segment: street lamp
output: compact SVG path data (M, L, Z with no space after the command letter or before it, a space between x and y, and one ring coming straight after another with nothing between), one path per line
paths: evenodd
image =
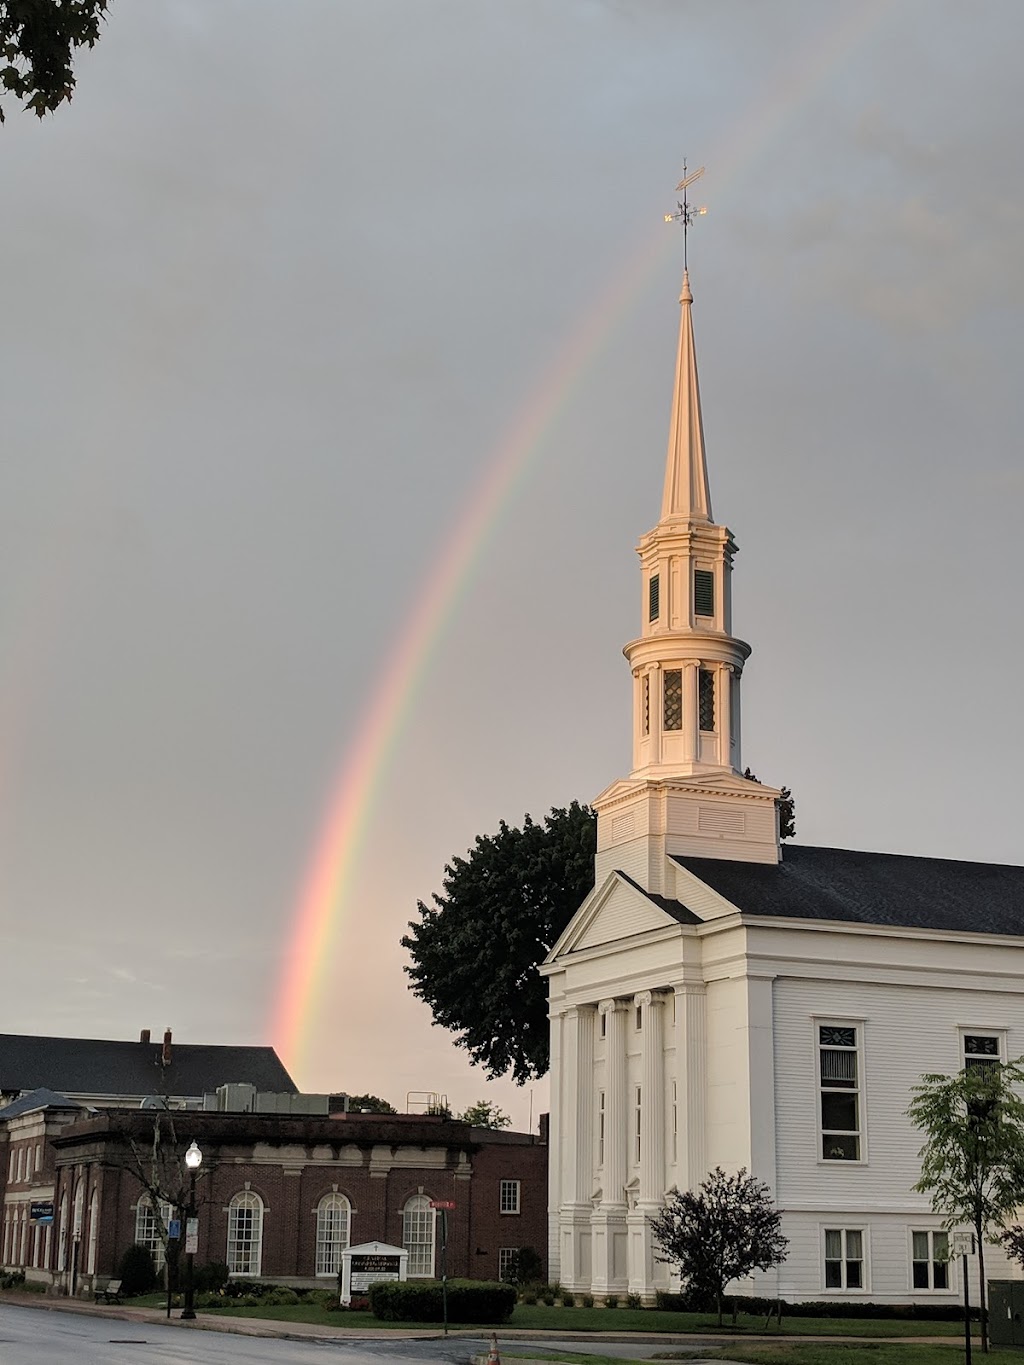
M190 1189L186 1223L186 1273L184 1303L180 1317L189 1320L195 1319L194 1302L194 1257L198 1236L198 1225L196 1201L196 1184L197 1172L203 1161L203 1154L194 1139L185 1154L184 1160L190 1176Z

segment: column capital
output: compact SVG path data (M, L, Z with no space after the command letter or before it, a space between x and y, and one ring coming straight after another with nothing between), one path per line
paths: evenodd
M682 661L682 668L700 668L702 665L700 660L690 658Z
M696 995L701 996L706 995L706 984L702 981L676 983L673 987L673 991L676 996Z
M616 1012L623 1012L626 1008L626 1004L619 1000L613 998L600 1001L598 1006L598 1010L601 1015L607 1015Z

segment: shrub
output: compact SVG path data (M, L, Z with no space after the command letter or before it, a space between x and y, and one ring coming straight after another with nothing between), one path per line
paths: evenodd
M226 1298L234 1300L249 1296L262 1294L263 1286L257 1282L249 1280L229 1278L223 1287L223 1293Z
M300 1302L299 1296L292 1288L275 1286L261 1296L261 1302L269 1306L294 1306Z
M963 1307L956 1304L931 1303L915 1304L812 1301L793 1303L781 1302L782 1317L905 1319L927 1321L948 1321L963 1320ZM724 1302L729 1309L734 1302L738 1312L764 1317L779 1310L779 1301L774 1298L759 1296L726 1295ZM663 1310L684 1312L707 1311L687 1292L674 1293L659 1291L657 1295L657 1306ZM972 1309L972 1316L977 1317L976 1310Z
M604 1297L603 1303L605 1308L613 1309L617 1309L619 1305L619 1296L616 1294L609 1294Z
M581 1303L584 1308L591 1309L594 1307L595 1300L593 1295L589 1293L584 1293L581 1297Z
M438 1281L385 1282L371 1286L369 1290L369 1305L375 1317L383 1321L410 1321L435 1322L443 1320L442 1286ZM450 1321L469 1323L499 1323L507 1321L513 1310L516 1298L514 1286L494 1282L454 1280L448 1282L448 1316Z
M551 1293L544 1293L541 1300L545 1306L553 1307L555 1303L555 1295Z
M566 1291L561 1294L561 1303L563 1307L570 1308L575 1307L575 1298L573 1294Z
M642 1308L642 1296L636 1293L627 1293L626 1298L626 1308L635 1310Z
M122 1294L126 1297L133 1297L151 1292L157 1284L157 1275L153 1255L149 1249L137 1243L132 1243L123 1253L118 1268L118 1274L122 1282Z
M538 1301L538 1295L534 1290L523 1293L522 1300L525 1305L536 1305Z
M0 1273L0 1289L6 1290L20 1288L24 1286L25 1278L24 1271L16 1270L5 1273Z
M543 1270L543 1261L538 1252L530 1245L517 1250L513 1255L502 1279L518 1285L539 1283Z
M226 1264L218 1262L210 1262L206 1264L194 1267L193 1276L193 1282L196 1292L216 1292L225 1287L229 1279L229 1272Z

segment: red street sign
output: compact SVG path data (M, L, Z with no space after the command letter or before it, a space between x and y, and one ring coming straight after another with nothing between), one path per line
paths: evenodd
M455 1210L456 1206L455 1201L445 1200L434 1200L430 1202L430 1208L437 1210Z

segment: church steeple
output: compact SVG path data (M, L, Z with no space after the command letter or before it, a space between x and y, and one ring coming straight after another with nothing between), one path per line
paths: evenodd
M692 296L687 269L684 273L680 299L681 311L676 369L661 516L662 521L678 519L712 521L712 513L705 455L703 427L691 310Z

